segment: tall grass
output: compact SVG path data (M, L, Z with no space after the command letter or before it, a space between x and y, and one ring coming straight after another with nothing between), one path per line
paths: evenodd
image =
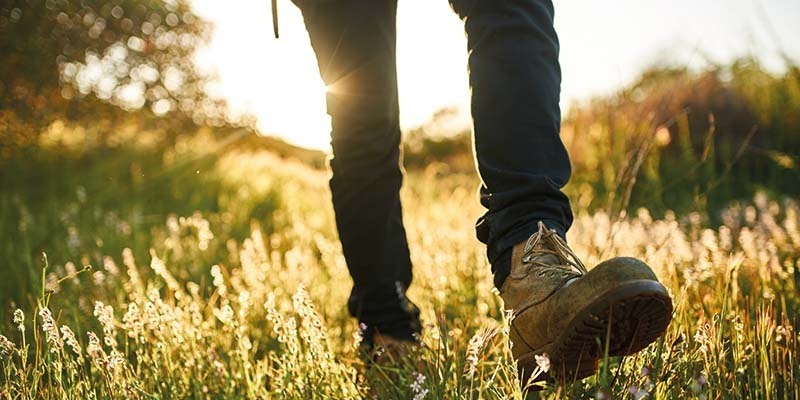
M584 208L617 212L645 207L661 218L668 209L683 214L694 211L703 212L719 224L718 211L732 201L747 199L758 190L773 196L800 195L800 85L800 67L790 64L780 73L768 72L753 58L744 58L726 65L710 65L700 70L679 66L655 66L643 72L636 81L612 94L571 105L562 122L562 136L571 156L573 171L571 182L565 190ZM440 131L452 118L453 110L443 110L427 125L411 131L405 145L406 165L409 169L423 169L433 162L446 162L447 169L464 172L473 171L470 131L442 135Z
M608 199L617 206L645 206L661 215L667 209L686 211L719 209L732 200L746 198L756 191L764 191L774 196L796 194L800 179L800 92L800 69L791 65L780 75L763 70L756 60L745 58L728 65L713 65L697 72L686 67L656 67L644 72L636 82L614 94L572 108L564 122L564 139L573 156L576 172L573 183L591 190L594 195L590 207L608 207ZM618 188L633 180L638 184L629 197L620 202Z
M262 152L218 151L194 142L184 147L210 157L201 170L194 161L185 164L201 174L181 174L137 192L127 188L148 185L150 174L173 173L165 157L144 152L112 168L95 157L80 170L67 163L55 185L65 196L38 198L36 185L22 186L1 195L3 256L16 262L0 269L0 279L16 283L11 295L4 295L0 337L0 398L283 398L290 399L331 398L463 399L524 398L507 345L507 327L482 249L474 238L473 219L480 214L472 176L446 173L436 166L410 174L402 196L415 276L409 295L423 310L423 349L394 365L366 367L359 357L357 328L345 309L350 283L333 224L325 173ZM674 320L664 337L636 356L605 360L598 375L566 387L548 383L538 398L737 398L760 399L800 398L799 285L800 207L796 201L759 195L748 201L729 205L721 214L722 223L712 227L701 214L676 215L670 212L657 220L644 208L623 217L580 209L568 241L589 266L615 255L637 256L651 265L671 292L675 303ZM135 162L147 173L140 183L117 184L98 177L110 176L134 178ZM105 189L112 193L106 202L94 201ZM17 180L30 175L20 165ZM148 224L132 222L149 215ZM118 215L103 223L111 211Z

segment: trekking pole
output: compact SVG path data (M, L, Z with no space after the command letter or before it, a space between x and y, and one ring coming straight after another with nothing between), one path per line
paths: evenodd
M272 22L274 33L275 38L278 39L279 38L279 34L278 13L277 0L271 0L272 20Z

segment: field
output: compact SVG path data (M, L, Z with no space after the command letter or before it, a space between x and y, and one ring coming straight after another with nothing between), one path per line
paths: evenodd
M596 376L565 386L545 381L543 392L530 392L518 378L508 345L508 322L472 224L483 211L478 202L471 132L450 120L461 111L446 108L435 113L429 122L403 132L406 175L402 198L415 278L408 295L422 310L424 348L404 359L388 365L365 365L357 349L361 340L345 306L351 284L334 225L324 153L293 146L256 129L265 117L235 111L243 98L224 97L217 77L197 63L200 50L214 37L214 24L196 13L190 0L117 0L45 1L9 0L0 5L0 232L0 400L13 399L537 399L800 399L800 68L790 48L784 51L764 12L757 20L773 37L769 43L747 42L754 55L718 61L698 49L691 66L659 60L616 91L564 108L561 133L575 172L566 188L577 218L567 240L588 267L615 256L637 256L651 265L674 298L674 319L664 337L633 357L604 359ZM246 89L288 101L300 98L294 88L254 84ZM255 29L248 29L238 41L245 56L265 53ZM771 51L783 62L763 67L763 56ZM303 129L287 127L274 134L298 135ZM283 115L303 123L304 111ZM251 73L286 78L254 67ZM270 66L287 61L270 53ZM607 55L590 62L606 62L615 57ZM616 79L596 72L596 80Z
M64 151L64 140L30 158L6 164L0 201L2 307L0 329L0 399L166 398L407 399L578 398L773 399L800 398L800 337L797 332L800 303L800 205L795 200L758 194L748 201L729 204L719 215L723 223L714 225L702 214L651 216L647 209L611 214L576 203L576 222L567 239L588 267L618 254L645 259L671 291L675 306L674 319L665 336L635 357L605 359L597 376L566 386L548 384L542 393L523 393L507 346L506 323L482 247L474 238L473 220L482 212L477 200L475 175L449 172L439 163L409 173L402 194L415 276L409 295L423 310L425 349L394 366L365 368L358 356L356 326L344 307L351 284L337 239L327 185L327 172L265 152L225 146L198 133L163 150L141 145L83 155L52 155Z

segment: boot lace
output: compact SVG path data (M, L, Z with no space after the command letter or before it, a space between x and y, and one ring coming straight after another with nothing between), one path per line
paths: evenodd
M530 236L523 249L523 256L522 261L533 266L537 266L546 269L558 269L563 271L563 266L570 267L580 275L587 273L587 269L574 252L569 248L564 239L559 236L556 231L548 228L540 221L538 225L538 232ZM554 255L561 263L561 265L554 265L540 261L538 256L547 254ZM539 246L540 243L544 245Z

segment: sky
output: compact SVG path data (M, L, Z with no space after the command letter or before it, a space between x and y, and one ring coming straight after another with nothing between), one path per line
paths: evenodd
M709 61L724 62L746 54L755 54L770 70L779 71L784 67L781 50L800 63L800 0L622 0L608 1L586 0L555 0L556 28L561 42L562 90L561 107L565 109L592 96L608 94L634 80L645 67L663 63L683 63L699 68ZM253 114L262 133L282 138L297 145L329 151L330 120L325 111L325 91L300 13L290 0L278 0L281 39L273 38L269 0L191 0L195 11L215 26L210 42L197 55L198 66L219 76L213 92L227 99L234 112ZM441 108L457 107L462 111L456 119L465 127L470 125L466 41L462 23L451 10L447 0L398 0L398 74L402 129L409 129L425 123Z

